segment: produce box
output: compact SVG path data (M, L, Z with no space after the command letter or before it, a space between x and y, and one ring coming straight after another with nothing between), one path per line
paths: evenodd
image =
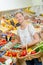
M1 57L0 60L0 65L13 65L12 58L5 59L5 57Z
M1 48L0 50L8 50L13 47L15 43L13 43L9 41L9 42L2 47Z
M5 56L17 58L17 55L19 52L15 50L9 49L11 50L6 51L5 55L4 53Z
M17 59L17 56L18 52L10 50L9 50L2 56L6 59L8 59L12 58L13 63L16 63Z
M0 58L0 62L4 63L6 60L5 58L1 57Z
M41 42L37 44L37 45L27 49L20 49L18 44L17 46L18 47L14 46L14 49L11 49L7 51L4 55L6 57L10 57L14 58L15 61L15 57L17 60L17 58L26 60L30 60L34 58L38 58L41 57L42 53L43 55L43 41L41 41Z

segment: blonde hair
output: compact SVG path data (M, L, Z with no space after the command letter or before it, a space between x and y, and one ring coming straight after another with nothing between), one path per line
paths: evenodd
M17 12L13 15L15 16L19 13L23 15L23 16L25 15L21 12Z

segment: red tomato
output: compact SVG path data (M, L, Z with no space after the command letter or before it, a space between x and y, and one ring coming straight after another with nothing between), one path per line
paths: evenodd
M25 50L23 50L20 55L23 56L25 56L27 53L27 51Z
M1 42L3 42L5 45L7 41L3 39Z
M1 42L0 41L0 46L2 46L6 43Z
M9 57L12 57L12 54L8 54Z
M2 46L7 43L7 41L2 39L0 42L0 46Z
M0 41L0 46L2 46L3 45Z
M0 57L0 62L4 63L6 60L5 58Z
M12 56L12 52L8 51L7 53L8 54L6 55L11 57Z
M31 54L35 54L36 52L37 51L32 51Z
M10 51L8 51L8 54L12 54L12 52Z
M17 53L16 52L12 52L12 56L15 57L17 56Z

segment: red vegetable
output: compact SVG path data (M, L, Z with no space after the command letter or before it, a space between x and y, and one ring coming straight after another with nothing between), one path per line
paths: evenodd
M17 56L17 53L16 52L12 52L12 56L15 57Z
M12 52L8 51L7 54L7 56L12 56Z
M5 40L0 41L3 42L5 45L7 41Z
M0 57L0 62L4 63L6 60L5 58Z
M9 57L12 57L12 54L8 54Z
M0 46L2 46L8 42L5 40L1 40L0 42Z
M8 54L12 54L12 52L10 51L8 51Z
M15 52L8 51L6 54L6 56L9 56L12 57L10 56L15 57L17 56L17 53Z
M37 51L32 51L31 54L35 54L36 52Z
M26 49L25 51L24 49L20 54L20 56L25 56L27 53Z

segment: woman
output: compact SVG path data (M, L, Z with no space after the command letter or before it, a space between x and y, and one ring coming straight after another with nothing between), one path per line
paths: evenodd
M29 24L25 21L24 16L22 12L18 12L15 14L15 16L18 21L20 25L20 27L18 28L17 32L18 32L18 35L20 37L20 40L22 45L22 48L25 48L26 46L31 47L32 45L34 45L39 42L39 37L38 34L36 32L32 24ZM39 65L40 64L41 65L41 63L38 62L38 60L36 59L35 60L31 60L31 61L26 61L27 65L34 65L34 62L36 62L37 61L37 63L35 63L36 65ZM38 64L38 63L40 63Z

